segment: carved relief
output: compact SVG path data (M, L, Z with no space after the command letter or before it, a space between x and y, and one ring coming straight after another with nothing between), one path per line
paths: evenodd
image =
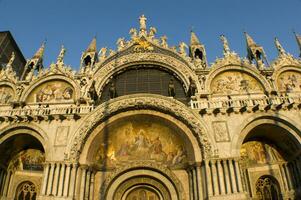
M38 103L51 102L71 102L74 97L74 90L72 86L66 82L62 81L50 81L52 82L47 82L41 85L34 89L33 93L32 91L31 93L27 99L27 102L34 102Z
M9 166L8 168L13 171L20 170L43 171L43 164L45 160L45 156L44 153L39 150L33 149L30 149L22 151L12 158L12 159L9 164Z
M160 162L170 166L178 166L184 164L187 160L185 149L181 139L174 129L168 126L169 125L158 120L153 120L152 118L145 116L134 116L116 123L110 126L102 133L100 141L100 146L95 159L97 164L102 166L106 163L106 167L116 167L118 163L127 162L138 160L144 160Z
M226 122L224 121L217 121L212 123L212 127L214 131L215 135L215 138L216 142L226 142L230 140L229 138L228 127Z
M260 93L264 90L262 86L256 79L249 75L245 73L237 71L227 71L222 73L221 73L214 78L211 84L211 91L215 94L233 94L252 93Z
M61 126L57 128L56 134L55 145L58 146L64 146L66 145L69 133L69 128L71 127L67 126Z
M2 85L1 87L0 85L0 104L4 104L9 103L12 99L13 101L14 96L14 92L12 88L11 87Z
M278 78L278 87L280 91L293 92L300 92L301 90L301 74L300 72L292 71L286 71L282 73L281 73Z
M240 151L241 160L241 164L244 166L248 166L264 164L273 163L279 161L284 161L283 157L274 145L265 143L263 142L255 141L251 141L243 144Z

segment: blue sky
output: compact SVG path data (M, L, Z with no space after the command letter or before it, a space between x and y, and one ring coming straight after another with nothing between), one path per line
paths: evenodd
M158 31L157 36L167 35L169 45L177 45L180 41L189 42L190 29L193 27L201 42L205 44L209 62L213 62L216 57L222 57L222 46L219 39L219 34L225 34L228 39L231 48L242 56L246 56L246 49L243 31L247 31L257 43L263 46L270 61L276 57L277 53L273 42L276 35L286 50L296 56L299 55L297 44L292 33L292 29L301 34L301 0L255 0L251 1L243 0L129 0L44 0L0 0L0 31L10 30L15 38L25 57L30 58L41 44L43 40L47 38L46 50L44 60L46 66L55 61L60 49L61 44L64 44L67 50L65 62L75 68L79 67L81 52L85 50L92 39L96 34L98 49L104 46L115 49L117 38L122 37L129 38L129 31L131 27L138 27L138 17L144 13L148 19L147 25L156 27Z

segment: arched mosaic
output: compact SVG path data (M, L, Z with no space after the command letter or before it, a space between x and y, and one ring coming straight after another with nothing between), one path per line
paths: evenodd
M246 73L238 71L226 71L219 74L215 77L211 83L210 89L213 94L232 94L253 93L262 93L264 90L262 86L259 81L258 81L253 77Z
M10 87L6 85L1 85L0 88L0 104L4 104L9 103L12 99L13 101L14 95L14 90Z
M277 80L277 84L279 91L292 92L300 92L301 90L301 73L296 71L284 71L279 75Z
M39 150L33 149L28 149L18 153L18 154L13 157L9 164L8 169L13 171L20 170L40 171L43 171L43 164L45 161L45 156L43 152Z
M146 115L139 115L125 118L114 123L103 130L96 140L99 140L93 145L98 145L98 148L94 157L94 161L96 165L102 166L106 165L106 167L111 168L117 167L119 163L135 161L139 160L160 162L172 167L179 167L187 162L187 153L188 149L179 134L179 131L165 122Z
M57 102L72 102L74 98L74 88L68 83L64 81L59 80L55 80L53 81L48 81L42 84L35 88L27 98L26 102L39 103L43 103L48 102L46 103Z

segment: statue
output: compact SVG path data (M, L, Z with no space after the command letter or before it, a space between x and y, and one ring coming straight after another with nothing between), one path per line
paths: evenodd
M107 48L106 47L102 47L104 48L101 48L98 54L99 60L104 60L106 57Z
M188 48L188 46L183 42L182 41L179 45L179 53L184 56L188 55L186 53L186 48Z
M120 38L117 40L118 50L118 51L122 50L126 45L126 43L124 38Z
M90 87L88 91L88 96L91 100L96 101L98 98L97 93L95 87L95 80L93 80Z
M10 59L7 65L12 66L13 63L15 59L15 54L16 53L12 52Z
M143 30L145 31L146 29L146 22L147 18L143 15L139 17L140 29L140 31Z
M109 89L109 93L110 99L116 98L118 96L117 93L116 88L114 83L112 82Z
M137 38L137 30L135 28L131 28L129 32L129 33L131 36L132 41L133 39Z
M115 51L111 49L109 51L109 56L111 56L115 54Z
M57 63L63 63L64 62L64 58L66 51L66 50L62 44L61 50L57 59Z
M168 48L167 39L167 35L166 37L165 35L161 37L161 46L165 48Z
M172 97L175 97L176 93L175 95L175 86L172 78L171 78L168 85L168 95Z
M227 39L226 38L224 35L220 35L220 38L223 44L223 51L224 55L231 53L230 52L230 50Z
M150 40L151 38L152 40L157 32L156 28L154 27L150 27L149 36Z
M278 39L278 38L275 37L275 40L274 40L276 48L277 48L279 56L280 55L281 55L285 54L285 50L284 49L280 43Z
M195 96L196 90L197 90L196 85L193 79L190 77L189 79L190 83L187 95L190 97Z

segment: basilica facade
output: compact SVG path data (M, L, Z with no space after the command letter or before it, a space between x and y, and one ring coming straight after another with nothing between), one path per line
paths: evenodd
M130 39L118 38L116 51L103 47L98 52L95 37L81 57L81 65L79 70L75 71L63 62L66 49L62 47L56 62L47 67L43 66L44 43L32 58L27 61L22 74L19 78L12 67L15 58L14 53L0 74L0 199L7 200L63 199L88 200L154 200L251 199L262 200L301 199L301 60L286 52L276 37L275 44L279 56L269 63L267 59L263 47L259 45L246 32L247 57L243 58L231 50L225 36L220 37L223 56L211 64L207 63L205 46L201 43L195 33L191 32L190 45L181 42L178 46L169 46L166 36L158 37L156 27L147 27L145 15L139 18L139 28L130 29ZM296 34L297 42L301 48L301 37Z

